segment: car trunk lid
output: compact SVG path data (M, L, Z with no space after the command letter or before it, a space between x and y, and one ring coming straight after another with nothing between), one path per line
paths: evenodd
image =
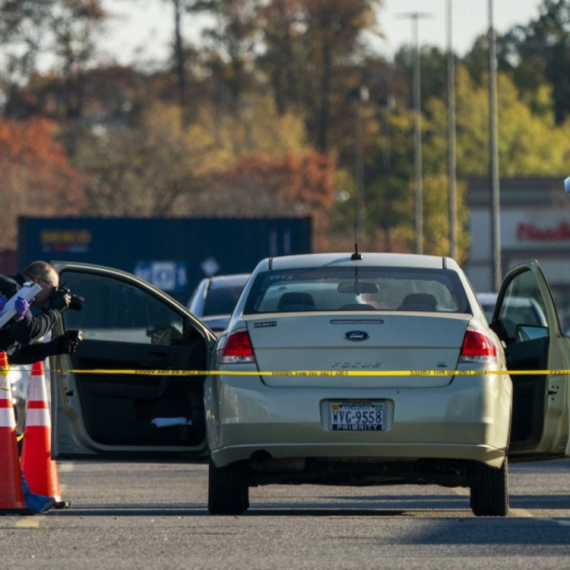
M276 314L245 318L259 370L278 374L262 374L263 382L270 386L281 387L346 387L359 388L392 387L402 388L446 386L454 377L440 372L456 369L465 332L470 316L465 314L406 314L391 312L379 316L303 313ZM298 372L320 371L331 375L291 374ZM408 371L435 371L441 374L407 374ZM390 370L404 374L389 374ZM348 375L335 374L348 371Z

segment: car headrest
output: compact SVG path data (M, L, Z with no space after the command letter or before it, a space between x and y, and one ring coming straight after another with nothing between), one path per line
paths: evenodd
M284 312L301 311L306 311L315 310L315 306L313 298L310 294L302 292L288 292L290 293L285 293L280 297L278 305L278 311Z
M432 294L418 293L406 295L398 310L407 310L432 311L436 309L437 305L437 299Z

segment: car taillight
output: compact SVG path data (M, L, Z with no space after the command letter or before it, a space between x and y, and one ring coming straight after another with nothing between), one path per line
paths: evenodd
M474 329L468 328L465 334L459 361L464 363L487 362L496 361L497 357L497 350L495 345L489 337L483 333Z
M255 362L255 359L249 335L246 329L238 329L229 335L223 345L218 351L218 362L226 364L229 363L246 363Z

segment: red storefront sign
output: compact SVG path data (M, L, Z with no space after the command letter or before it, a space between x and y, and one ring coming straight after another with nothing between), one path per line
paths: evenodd
M538 227L531 223L519 223L517 227L517 241L561 241L570 240L570 223L562 220L556 227L544 228Z

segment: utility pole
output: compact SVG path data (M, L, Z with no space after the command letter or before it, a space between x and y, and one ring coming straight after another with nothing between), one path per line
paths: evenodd
M414 127L414 209L415 231L415 254L423 254L423 199L422 176L421 143L421 97L420 64L418 26L419 19L430 17L430 14L415 12L400 15L401 18L407 18L412 20L412 32L414 49L413 76Z
M362 109L362 105L368 101L369 97L369 93L366 87L362 86L351 91L349 96L355 101L355 170L356 192L356 237L358 244L362 247L364 243L365 229L365 207L364 184L364 145L363 140Z
M455 108L455 79L452 28L452 0L447 0L447 92L448 96L447 107L448 147L448 178L449 220L449 254L451 258L457 259L458 255L457 236L457 209L456 186L456 131Z
M175 40L174 44L175 66L178 79L179 102L182 110L184 107L185 101L186 81L186 77L184 65L184 53L182 40L181 27L182 11L181 0L173 0L173 3L175 15Z
M500 223L500 198L499 175L498 146L497 90L497 70L496 41L493 20L493 0L488 0L489 24L488 38L489 48L489 113L490 159L491 205L492 239L493 271L493 285L496 292L500 289L502 279L501 260Z

